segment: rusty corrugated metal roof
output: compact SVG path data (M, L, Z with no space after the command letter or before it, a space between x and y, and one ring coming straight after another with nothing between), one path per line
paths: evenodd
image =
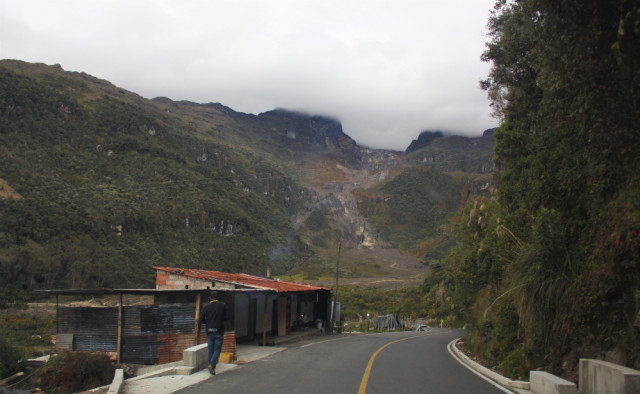
M250 288L264 290L273 290L277 292L301 292L323 290L330 290L330 288L314 286L298 283L278 280L240 273L238 274L227 273L218 271L212 271L195 269L164 267L153 267L154 269L178 275L184 275L190 277L207 280L218 281L243 286Z
M209 295L210 289L119 289L101 288L99 289L57 289L35 290L33 291L37 293L59 295L73 295L77 296L88 295L117 295L121 294L134 295L156 295L179 294L195 294L200 293ZM220 292L254 292L261 289L255 289L219 289ZM265 292L269 292L274 290L268 289L264 289Z

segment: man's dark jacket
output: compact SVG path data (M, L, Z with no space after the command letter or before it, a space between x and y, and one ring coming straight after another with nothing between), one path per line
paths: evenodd
M228 311L225 303L218 301L212 301L201 309L200 324L205 323L207 333L216 332L220 334L224 334L224 321L228 319Z

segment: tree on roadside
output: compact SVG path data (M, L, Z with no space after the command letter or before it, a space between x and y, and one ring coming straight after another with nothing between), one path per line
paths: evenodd
M474 288L468 280L451 281L453 291L465 284L466 299L476 299L476 306L469 309L469 316L478 321L475 342L496 360L535 360L533 367L547 365L558 372L570 373L579 357L598 357L605 352L615 350L621 361L630 366L640 367L640 342L633 322L637 315L640 290L640 171L640 0L524 0L516 1L498 0L489 21L490 41L481 59L492 63L490 75L480 84L488 93L495 114L503 123L495 134L494 160L499 170L496 215L489 220L500 221L495 233L512 243L508 248L495 242L486 261L500 262L505 268L502 274L482 289ZM472 248L484 248L480 239L469 243ZM479 258L459 251L460 256Z

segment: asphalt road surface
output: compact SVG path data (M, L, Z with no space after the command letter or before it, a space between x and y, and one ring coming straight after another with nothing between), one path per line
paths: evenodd
M178 392L182 394L217 393L345 393L371 394L382 393L468 393L481 394L510 392L495 386L470 371L455 360L447 351L447 344L464 333L448 329L431 329L426 332L400 332L373 334L327 336L315 338L311 341L298 342L289 346L286 350L215 376Z

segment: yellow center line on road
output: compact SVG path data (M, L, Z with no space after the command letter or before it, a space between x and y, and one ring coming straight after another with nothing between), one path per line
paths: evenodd
M450 332L450 330L440 332L430 333L414 336L393 341L386 344L379 348L371 357L368 363L362 378L361 383L359 387L358 394L365 394L369 378L373 364L378 354L383 350L389 346L393 344L412 339L421 338L426 336L433 335L441 334Z

